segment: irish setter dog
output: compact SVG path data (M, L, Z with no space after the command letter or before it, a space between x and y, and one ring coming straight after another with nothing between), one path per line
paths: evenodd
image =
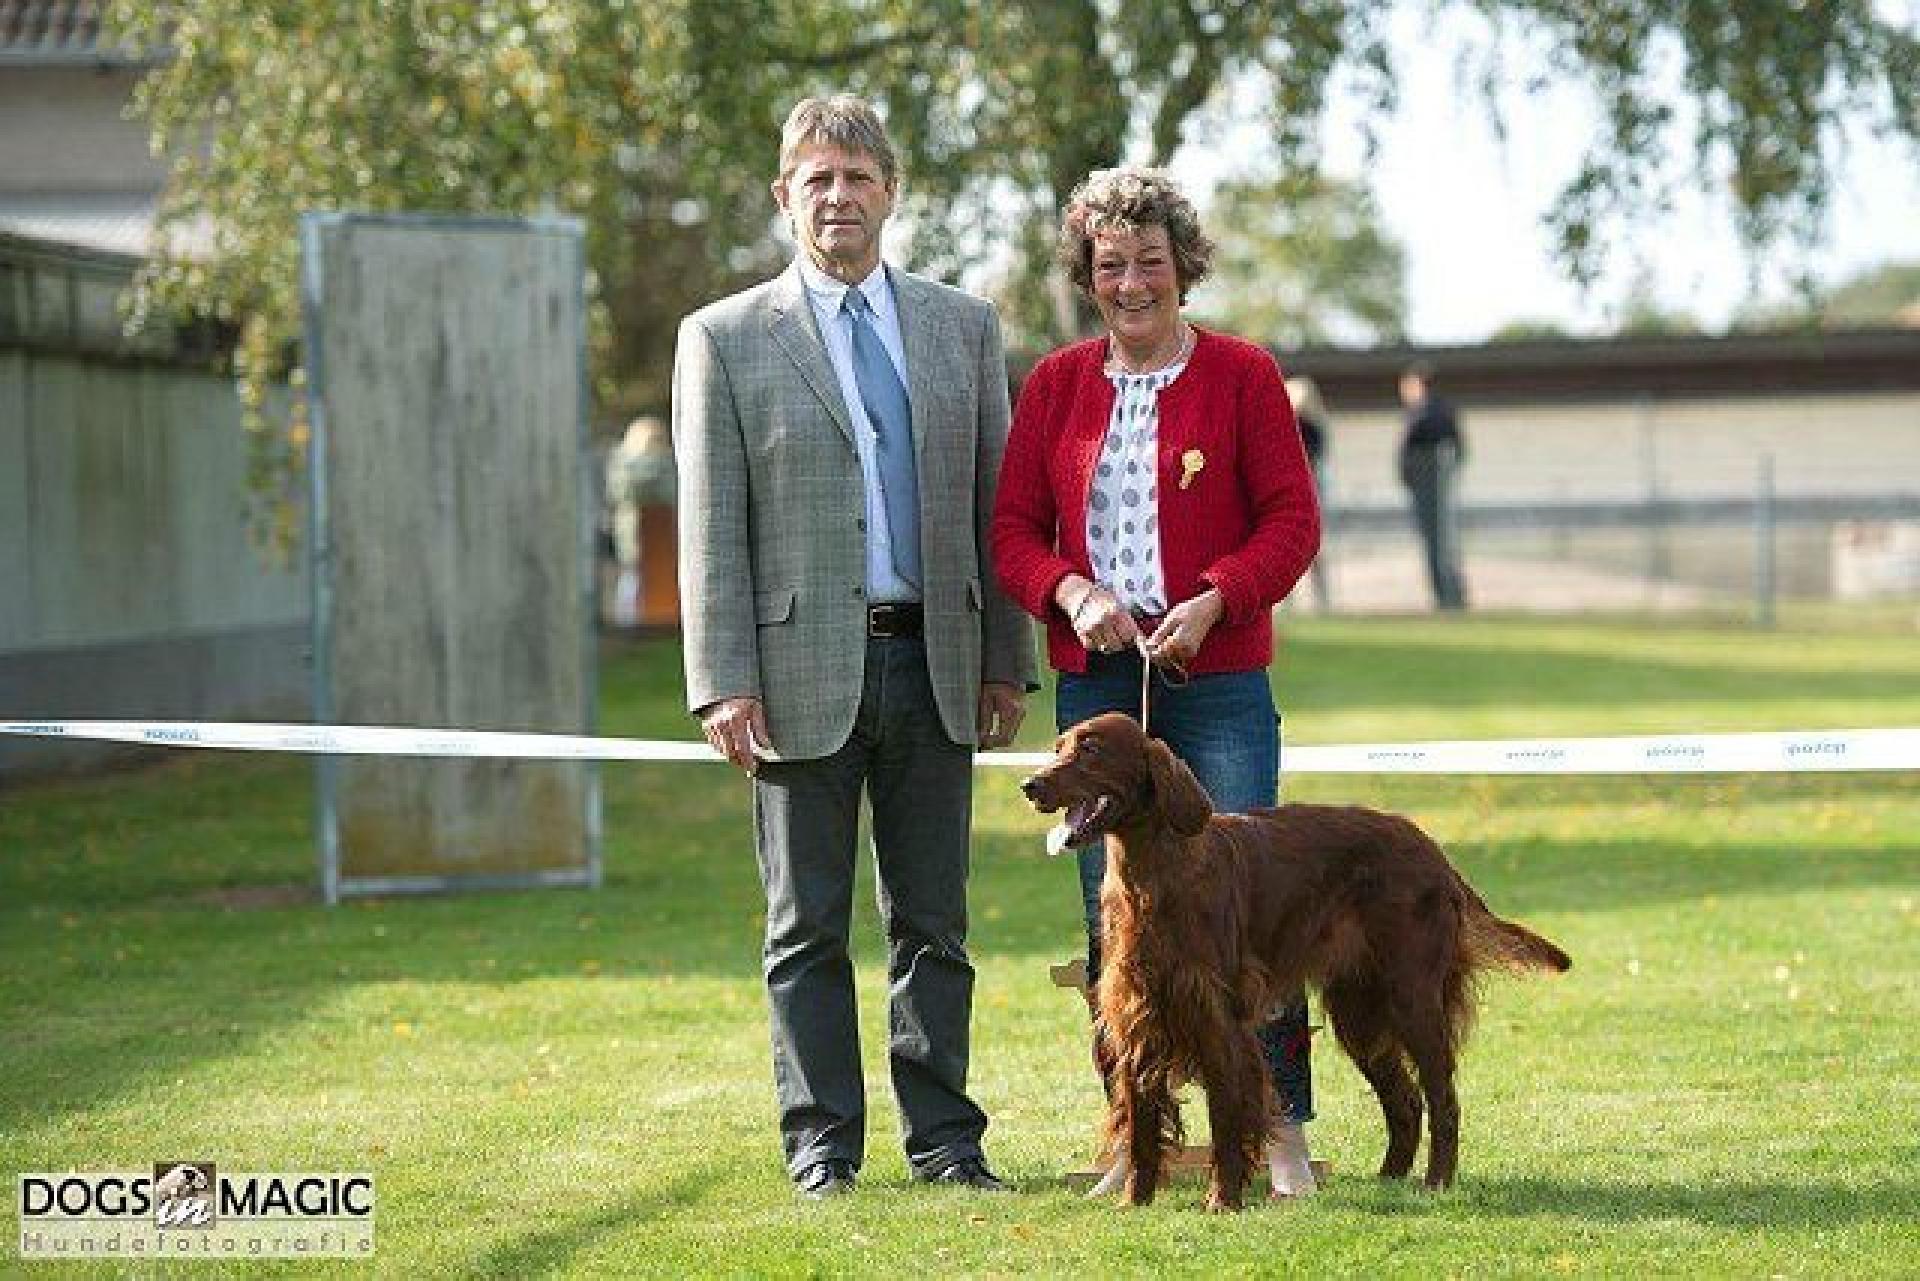
M1062 735L1052 763L1025 781L1022 789L1040 812L1062 811L1074 844L1104 835L1109 860L1101 897L1104 943L1096 1000L1103 1057L1111 1066L1106 1134L1111 1155L1129 1165L1122 1194L1128 1204L1148 1204L1182 1132L1177 1092L1183 1081L1197 1081L1206 1091L1214 1153L1208 1209L1237 1209L1269 1125L1271 1089L1254 1029L1280 995L1314 985L1338 1040L1378 1096L1389 1136L1380 1176L1405 1177L1419 1148L1423 1104L1428 1121L1427 1188L1450 1187L1457 1166L1459 1107L1454 1081L1457 1053L1474 1013L1475 978L1486 969L1565 971L1572 961L1551 941L1494 915L1431 839L1406 818L1361 808L1292 804L1242 815L1217 815L1187 766L1126 716L1108 713Z

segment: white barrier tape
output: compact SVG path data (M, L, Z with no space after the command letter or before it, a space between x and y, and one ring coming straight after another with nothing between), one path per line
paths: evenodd
M1287 774L1591 774L1824 772L1920 769L1920 728L1875 729L1527 740L1447 741L1395 744L1288 746L1282 758ZM422 728L254 723L90 721L0 722L0 735L120 742L171 747L336 755L638 761L719 761L718 754L701 742ZM1047 753L992 753L979 756L979 764L1032 769L1051 761Z
M1920 770L1920 728L1812 731L1495 741L1465 741L1339 746L1289 746L1282 759L1286 773L1359 774L1379 773L1512 775L1521 774L1655 774L1819 772Z
M193 722L72 721L0 723L0 734L129 743L170 747L336 755L474 758L511 758L552 760L717 761L721 759L705 742L627 739L552 734L396 727L255 723Z

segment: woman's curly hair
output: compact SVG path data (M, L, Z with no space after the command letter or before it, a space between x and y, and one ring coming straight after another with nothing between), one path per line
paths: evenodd
M1120 230L1135 233L1149 226L1161 226L1168 232L1183 304L1189 289L1210 274L1215 244L1203 233L1196 208L1163 169L1128 165L1094 171L1071 193L1064 213L1055 257L1074 285L1084 292L1092 293L1092 253L1096 234Z

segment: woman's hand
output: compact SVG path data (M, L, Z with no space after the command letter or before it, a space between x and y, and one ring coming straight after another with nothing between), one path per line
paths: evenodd
M1140 633L1134 619L1111 591L1077 574L1069 574L1055 590L1055 601L1067 616L1079 640L1091 652L1114 653L1135 645Z
M1170 610L1146 642L1148 655L1153 662L1185 664L1195 656L1207 636L1225 612L1224 600L1217 588L1210 589Z

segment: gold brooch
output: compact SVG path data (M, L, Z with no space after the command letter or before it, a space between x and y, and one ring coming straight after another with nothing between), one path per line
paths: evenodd
M1185 490L1189 488L1193 480L1204 468L1206 460L1202 451L1198 449L1189 449L1183 453L1181 460L1183 472L1178 488Z

